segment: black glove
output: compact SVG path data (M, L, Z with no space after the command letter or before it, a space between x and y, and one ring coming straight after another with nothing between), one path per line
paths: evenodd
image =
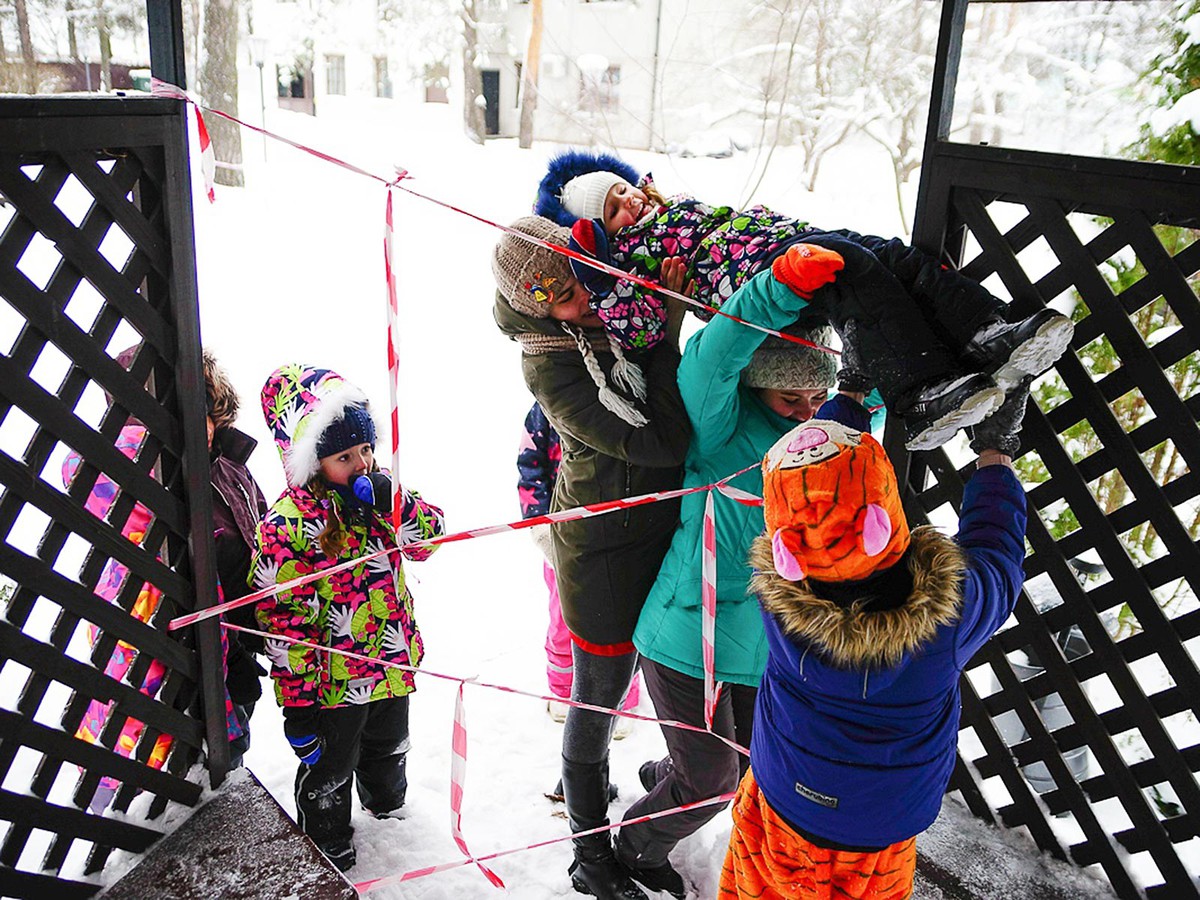
M236 704L243 706L256 702L262 695L261 677L268 673L243 646L239 640L230 635L227 662L226 686L231 700Z
M1008 456L1016 456L1020 446L1020 433L1022 422L1029 399L1029 388L1034 376L1026 375L1006 397L1002 405L994 413L970 428L971 438L969 446L974 452L979 453L987 449L995 449Z
M309 766L316 764L322 754L323 742L319 735L318 724L318 707L314 705L284 707L284 730L286 738L301 762Z
M871 414L863 404L844 394L838 393L821 404L814 418L835 421L860 432L869 433L871 426Z
M356 497L362 502L385 514L390 514L392 510L392 482L388 475L380 471L375 471L358 477L351 483L351 487Z

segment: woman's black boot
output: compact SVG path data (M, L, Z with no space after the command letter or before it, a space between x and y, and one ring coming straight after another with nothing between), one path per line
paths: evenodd
M579 893L596 896L602 900L648 900L645 894L632 880L613 854L611 835L607 832L576 838L573 842L574 860L568 870L574 889ZM567 811L572 832L577 833L608 825L608 763L578 764L563 758L563 785Z

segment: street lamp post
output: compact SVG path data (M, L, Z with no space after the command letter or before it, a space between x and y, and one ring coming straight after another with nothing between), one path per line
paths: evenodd
M260 110L260 120L262 128L266 130L265 115L265 93L263 75L266 54L268 49L268 39L261 36L251 35L248 40L252 62L257 67L259 76ZM267 136L262 134L264 162L267 158Z

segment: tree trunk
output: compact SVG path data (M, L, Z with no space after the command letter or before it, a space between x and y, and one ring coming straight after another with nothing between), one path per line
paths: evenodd
M188 83L193 84L197 83L200 70L203 18L203 0L183 0L185 57L187 61Z
M79 53L75 17L75 0L66 0L65 5L68 45L69 55L72 60L79 61L80 57Z
M232 116L238 116L238 75L237 71L238 9L235 0L207 0L205 11L204 42L204 63L201 81L202 93L207 104ZM239 126L218 116L209 116L207 122L217 164L215 180L219 184L239 187L243 185L241 136Z
M112 51L111 46L111 37L108 27L107 18L103 6L105 0L97 0L96 7L97 12L96 19L100 49L100 65L101 91L108 92L112 90L111 64Z
M478 50L476 8L476 0L462 0L461 16L463 24L464 47L463 52L463 109L465 130L468 136L477 143L483 144L486 130L483 104L482 79L476 60Z
M530 6L531 18L531 27L525 62L522 71L521 100L521 111L519 131L519 148L528 149L532 146L534 124L534 115L537 103L540 59L540 49L543 21L543 9L542 0L531 0Z
M28 16L25 0L15 0L15 12L17 20L19 41L21 50L24 71L22 81L25 92L32 94L37 92L38 83L37 70L37 63L32 42Z

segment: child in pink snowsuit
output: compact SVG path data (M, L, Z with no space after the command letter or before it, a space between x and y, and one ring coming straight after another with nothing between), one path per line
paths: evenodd
M523 519L548 513L561 456L560 439L536 401L526 417L517 459L519 500ZM562 616L554 570L549 560L549 526L539 526L532 529L535 541L544 555L543 572L548 591L549 621L545 644L547 659L547 681L551 693L560 698L570 699L572 683L572 655L570 635ZM640 694L640 678L636 675L620 709L628 711L636 707ZM549 701L547 709L556 721L564 721L567 706ZM629 719L620 719L615 727L614 738L626 737Z

